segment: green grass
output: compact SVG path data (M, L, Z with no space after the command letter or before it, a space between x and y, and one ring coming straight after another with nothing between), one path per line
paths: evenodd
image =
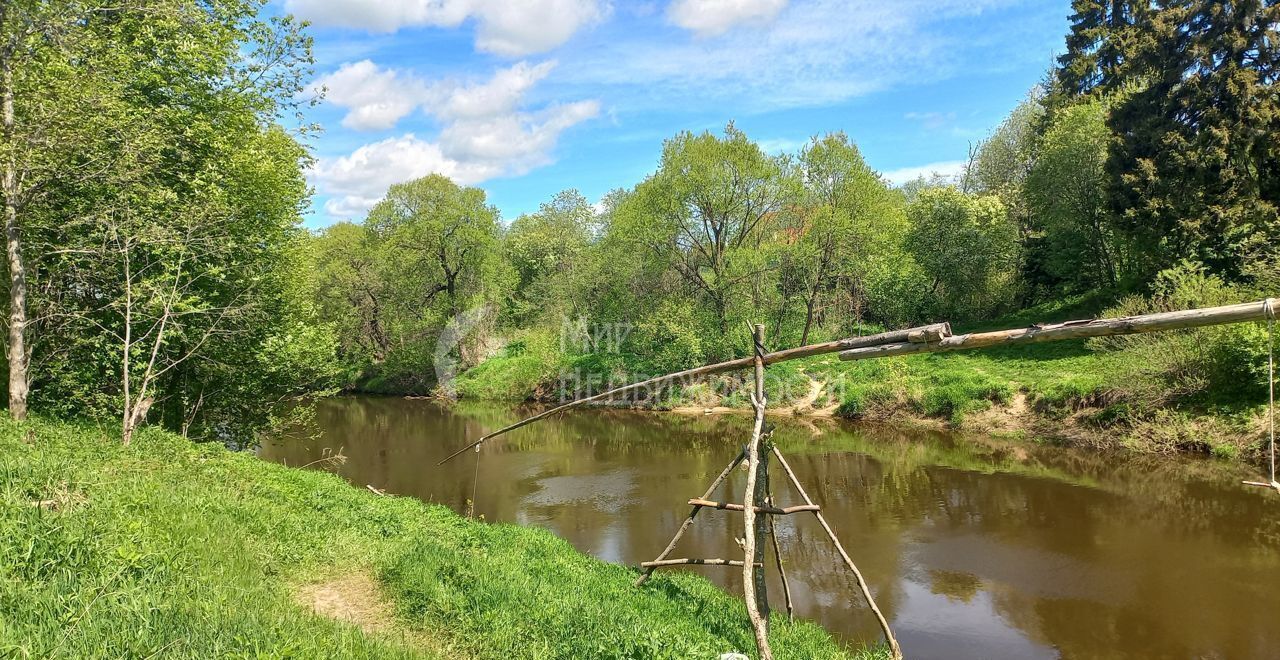
M753 648L743 605L699 576L672 572L657 576L643 589L632 588L635 570L590 559L544 530L467 521L445 508L407 498L375 496L328 473L287 468L211 445L195 445L170 434L147 429L126 449L110 434L92 426L34 420L22 424L0 418L0 657L359 657L710 658L721 652ZM393 611L393 626L371 634L311 613L294 598L298 585L355 573L375 576ZM825 631L810 622L774 621L774 648L780 658L843 657Z

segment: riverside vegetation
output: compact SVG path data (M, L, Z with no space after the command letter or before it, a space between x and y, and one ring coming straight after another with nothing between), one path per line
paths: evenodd
M750 647L737 603L693 576L663 577L662 590L630 592L628 570L588 560L541 531L477 525L425 504L354 491L333 477L271 467L220 446L249 446L278 426L285 403L342 389L431 394L440 361L457 361L463 397L561 399L597 382L657 374L746 353L745 322L767 322L771 346L784 346L946 318L960 329L1110 311L1123 313L1254 300L1280 291L1280 110L1275 3L1076 1L1065 53L1043 84L975 149L963 176L891 186L865 162L849 134L818 135L796 154L769 154L731 123L720 135L681 133L668 140L652 175L593 204L572 190L556 194L539 211L503 222L482 193L435 174L393 186L362 222L342 222L314 234L301 229L313 127L300 121L314 62L306 26L256 0L159 0L110 2L11 0L0 5L0 206L6 227L6 419L0 425L4 482L0 629L6 654L306 654L335 645L356 654L413 654L417 648L316 618L288 599L289 586L323 566L368 569L396 605L390 628L444 653L606 656L617 648L675 656ZM802 398L812 380L825 383L816 402L851 416L918 415L974 424L997 405L1025 403L1042 418L1151 450L1188 449L1249 458L1260 448L1265 346L1259 327L1233 328L847 366L817 361L772 370L775 402ZM814 626L780 624L777 647L808 657L836 652ZM742 401L744 395L712 385L667 393L649 405ZM459 317L467 328L455 346L448 328Z
M392 186L361 222L341 222L314 234L300 229L311 126L297 123L313 62L307 29L287 16L260 16L260 0L8 4L0 19L0 94L14 109L0 132L0 177L9 244L8 411L18 420L32 407L48 415L118 420L125 443L142 425L155 424L191 438L249 445L278 425L283 401L344 389L426 395L436 391L437 366L456 365L458 393L472 398L563 399L600 386L747 354L746 323L766 322L770 346L782 347L944 319L963 329L1239 302L1279 292L1280 102L1276 97L1275 5L1076 1L1065 54L1040 86L975 148L962 176L891 186L865 162L850 136L837 132L815 137L797 153L769 154L731 123L720 135L681 133L666 141L654 173L594 205L573 190L558 193L537 211L503 222L482 192L435 174ZM819 382L817 403L851 417L905 415L979 426L1011 410L1036 437L1046 430L1152 450L1186 449L1249 457L1259 449L1266 339L1257 327L1236 327L965 355L920 356L876 365L805 364L772 370L775 403L805 400ZM667 392L640 404L659 406L745 404L729 380Z

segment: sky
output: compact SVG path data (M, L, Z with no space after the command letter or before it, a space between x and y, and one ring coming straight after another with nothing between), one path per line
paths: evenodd
M343 220L361 220L392 184L433 173L445 174L460 184L482 188L507 222L572 187L593 201L615 188L630 188L656 170L664 140L682 131L719 133L731 121L770 153L796 152L813 136L842 130L858 145L870 165L895 184L929 173L955 174L972 145L984 138L1045 75L1064 43L1070 0L662 0L654 2L610 0L273 0L273 8L310 21L317 63L310 89L325 95L306 115L323 130L309 139L316 160L306 176L316 192L305 225L316 229Z

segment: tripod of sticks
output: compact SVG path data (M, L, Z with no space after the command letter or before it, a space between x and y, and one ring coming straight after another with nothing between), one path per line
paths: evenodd
M752 435L748 444L712 482L702 497L688 500L691 510L669 543L656 559L640 564L643 571L636 582L637 586L643 585L657 568L681 565L711 565L741 567L743 572L744 598L760 658L764 660L773 660L768 638L769 608L765 575L765 543L771 538L777 568L783 587L787 617L793 616L791 593L774 528L773 516L812 512L854 577L864 598L875 616L894 657L901 658L902 653L887 621L877 606L863 577L821 512L821 507L813 502L780 451L771 441L772 429L764 421L766 402L764 388L764 325L755 325L753 330L755 379L752 400L755 417ZM742 512L745 532L740 544L744 554L743 560L688 558L668 558L703 508ZM774 505L769 478L770 456L776 459L794 490L805 504L781 508ZM742 504L714 501L710 499L725 480L745 460L747 464L747 483Z

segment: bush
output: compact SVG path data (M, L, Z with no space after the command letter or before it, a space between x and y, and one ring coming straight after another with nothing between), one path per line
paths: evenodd
M1119 394L1132 404L1135 412L1145 415L1158 408L1185 405L1208 409L1236 409L1244 402L1264 400L1266 392L1266 330L1260 324L1235 324L1205 328L1089 340L1091 347L1118 352L1118 375L1113 379ZM1105 311L1104 316L1126 316L1232 304L1254 297L1254 293L1225 283L1199 264L1185 262L1177 267L1161 272L1154 282L1152 295L1146 298L1135 296L1124 298L1114 307Z

